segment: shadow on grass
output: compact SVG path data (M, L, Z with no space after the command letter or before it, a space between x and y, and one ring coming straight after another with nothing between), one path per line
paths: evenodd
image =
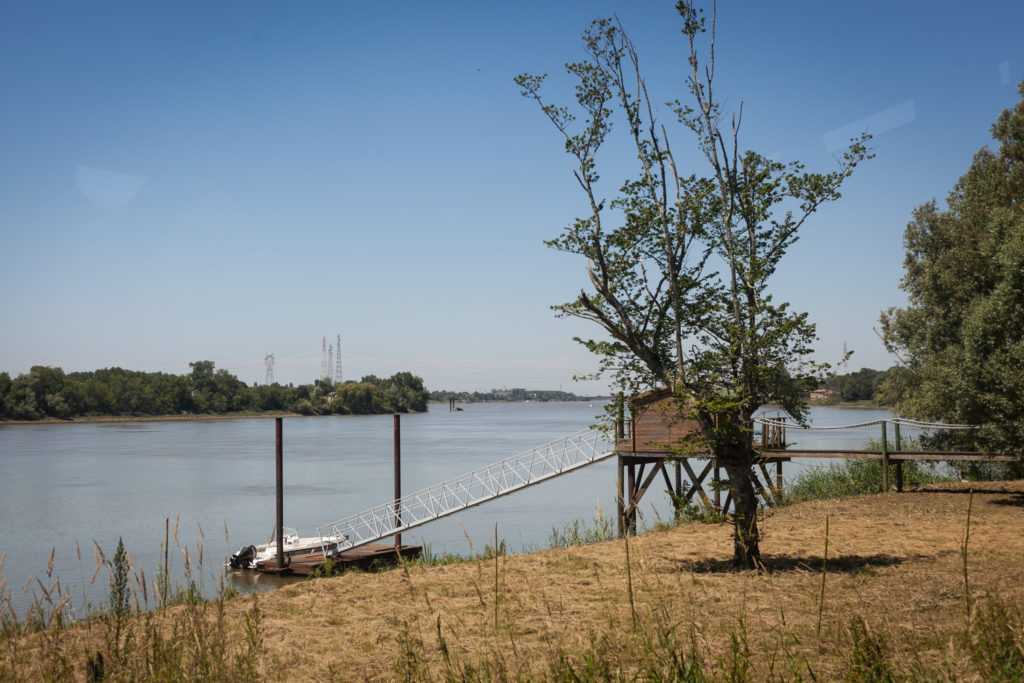
M1015 490L1008 486L1000 486L985 482L985 486L981 488L975 488L963 483L953 486L943 486L939 484L933 484L908 493L928 493L959 494L968 495L972 493L977 497L1004 496L1007 497L988 500L984 502L998 505L1024 507L1024 492Z
M1005 492L1007 497L990 501L992 504L1004 506L1024 507L1024 493L1020 492Z
M875 568L897 566L909 559L926 559L922 557L898 557L884 554L868 555L842 555L828 558L826 570L830 573L839 573L856 572ZM824 559L820 556L761 555L762 570L770 573L795 571L820 573ZM737 571L730 560L701 560L703 561L681 563L680 569L695 573L732 573Z

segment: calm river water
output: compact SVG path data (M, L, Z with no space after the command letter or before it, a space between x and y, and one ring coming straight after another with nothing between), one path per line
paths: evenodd
M203 586L211 593L216 587L224 559L244 544L263 542L271 533L275 517L275 435L273 418L0 426L0 554L6 555L2 575L16 607L23 610L40 589L27 581L46 571L51 549L55 549L55 571L64 589L73 592L72 607L105 602L105 572L92 583L95 541L110 559L120 537L134 561L152 580L161 561L166 519L179 519L178 542L195 559L197 541L204 547ZM393 488L392 416L290 418L284 419L284 523L312 536L316 527L391 499ZM429 413L401 417L403 493L415 491L592 425L603 409L599 403L545 403L469 404L460 412L449 412L446 405L432 405ZM600 507L604 515L614 514L615 464L610 460L405 533L406 543L429 543L433 552L470 553L467 534L478 551L489 541L497 521L499 537L514 551L546 547L552 530L580 518L592 520ZM790 432L789 441L803 447L856 447L878 436L878 427L852 432ZM814 407L811 420L819 425L861 422L892 416L887 410ZM643 501L648 524L671 508L665 493L651 489ZM242 591L274 587L267 577L236 573L228 578ZM171 558L172 580L181 580L182 550ZM786 464L787 479L806 465Z

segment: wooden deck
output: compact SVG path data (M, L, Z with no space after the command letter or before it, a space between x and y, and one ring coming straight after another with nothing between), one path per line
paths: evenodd
M329 559L335 572L350 568L368 569L374 566L398 563L399 555L404 559L414 559L422 553L422 546L403 545L397 548L392 544L366 544L343 552ZM255 570L260 572L279 575L308 576L324 568L327 562L321 552L315 551L310 553L290 557L283 568L277 569L276 560L257 564Z
M883 460L882 450L820 449L788 449L767 449L763 451L763 462L789 461L798 458ZM1013 462L1021 460L1019 456L998 454L986 454L978 452L951 451L889 450L887 454L890 461L928 460L933 461L996 461ZM656 462L666 458L673 459L663 450L648 449L633 451L627 450L618 450L618 455L628 462ZM710 453L702 452L679 456L684 459L711 459ZM754 443L754 448L760 451L760 443Z

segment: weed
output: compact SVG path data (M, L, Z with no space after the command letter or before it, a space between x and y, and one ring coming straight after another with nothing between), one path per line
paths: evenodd
M826 468L816 468L806 471L797 477L788 485L787 502L827 499L849 496L877 493L881 491L882 481L882 466L879 460L845 460L840 463L835 463ZM946 466L910 460L903 462L905 487L916 487L941 481L948 481L952 478Z
M857 614L851 621L848 627L848 633L850 640L849 667L846 676L847 681L866 682L882 682L895 680L888 658L888 638L883 634L872 632L863 618Z
M1009 604L997 596L990 596L985 600L980 602L973 617L969 645L970 654L985 680L1000 681L1024 681L1024 620L1020 610Z
M614 519L607 518L599 513L590 523L582 519L577 519L565 524L561 530L553 528L549 538L548 544L550 548L563 548L593 544L613 540L617 535L616 527Z

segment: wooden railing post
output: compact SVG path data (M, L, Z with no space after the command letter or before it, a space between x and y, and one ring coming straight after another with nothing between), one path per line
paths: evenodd
M896 460L896 484L898 492L903 492L903 460L901 458ZM893 450L897 452L901 451L901 446L900 425L898 422L894 424L894 437L895 441Z
M889 456L887 440L886 423L884 420L881 424L881 441L882 463L882 493L888 493L889 489Z

